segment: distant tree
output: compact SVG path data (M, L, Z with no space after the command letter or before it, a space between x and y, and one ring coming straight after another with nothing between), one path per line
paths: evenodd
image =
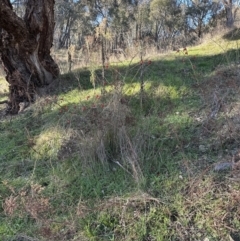
M0 0L0 56L6 75L6 79L9 84L10 95L8 105L8 112L13 114L18 113L20 107L20 103L33 102L38 88L39 87L44 87L50 84L59 74L59 68L50 55L50 50L52 45L54 28L54 0L26 0L25 13L23 17L19 17L13 8L13 6L10 0Z
M234 15L237 13L235 12L234 11L234 5L237 6L239 6L239 1L235 0L214 0L214 2L217 2L222 5L225 11L226 22L226 26L228 27L232 27L234 23ZM236 12L237 8L235 8L235 10Z
M86 5L83 1L67 0L58 0L55 6L55 16L56 22L54 38L55 46L59 48L68 48L72 44L76 45L81 47L84 33L88 33L91 29L91 19L88 15L86 9Z
M114 4L110 4L109 13L109 26L113 39L112 46L112 50L120 48L124 49L127 45L131 45L133 39L136 33L135 31L136 29L135 25L136 21L134 13L136 12L136 5L126 0L120 0L118 1L114 0Z
M187 9L186 14L188 17L188 23L191 29L197 34L198 38L201 38L205 29L204 28L209 22L214 14L215 14L218 8L218 4L217 3L213 1L199 0L192 0L191 4L189 5Z
M155 40L156 42L161 41L159 42L164 43L165 46L161 46L161 47L166 48L171 46L172 48L175 43L176 37L180 36L182 31L184 28L184 19L183 12L181 8L180 2L176 0L152 0L150 6L150 19L155 22Z
M226 23L227 27L232 27L234 22L233 11L233 0L224 0L223 2L225 7L226 15Z

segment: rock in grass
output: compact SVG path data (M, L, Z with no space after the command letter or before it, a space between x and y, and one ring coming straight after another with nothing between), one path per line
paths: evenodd
M231 162L221 162L223 163L219 163L215 164L214 169L214 171L219 172L223 171L230 170L233 168L233 163Z
M203 145L199 145L199 150L204 153L205 152L207 151L207 147Z

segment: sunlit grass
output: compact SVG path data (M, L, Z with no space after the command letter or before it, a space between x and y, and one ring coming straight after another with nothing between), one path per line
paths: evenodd
M68 134L66 129L59 126L54 126L54 127L43 130L42 131L39 135L34 137L34 143L35 143L33 147L38 152L33 152L33 156L38 159L41 159L44 155L44 158L56 158L59 151L65 139L67 141L70 135Z
M7 99L8 91L8 84L4 78L0 76L0 101L5 100Z
M145 58L143 64L139 63L139 55L135 59L110 64L105 70L105 81L101 80L101 69L96 69L96 82L95 89L90 80L91 72L85 68L62 75L60 84L53 94L41 98L21 115L1 118L0 127L0 200L2 204L0 208L0 234L6 239L11 239L22 233L44 240L145 240L226 240L231 235L238 235L239 225L239 185L227 179L231 176L212 172L212 164L227 152L227 147L217 147L215 143L219 135L215 129L223 123L225 116L208 119L215 104L214 99L204 99L206 77L215 76L215 70L222 64L227 65L236 60L238 55L238 42L232 42L222 39L213 39L194 47L187 47L188 54L172 52L159 58L155 56ZM1 78L0 101L7 88L7 84ZM215 97L222 98L219 89L214 89ZM203 151L198 147L210 145L209 150ZM228 104L228 99L223 99L224 106ZM225 138L219 136L223 144ZM7 209L13 207L12 213ZM141 93L141 82L144 88Z
M240 40L230 41L223 39L222 36L218 36L216 37L212 37L212 38L197 46L191 47L188 48L188 55L193 56L209 56L224 53L228 51L229 50L239 50Z

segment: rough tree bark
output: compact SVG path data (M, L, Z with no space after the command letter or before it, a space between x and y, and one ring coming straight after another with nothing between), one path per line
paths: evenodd
M18 17L14 11L10 0L0 0L0 56L3 67L6 73L6 79L9 84L9 91L10 93L8 105L8 112L12 114L18 113L20 106L19 104L23 102L33 102L37 88L49 85L59 74L59 68L50 55L50 50L52 46L54 26L54 0L27 0L25 15L23 18Z

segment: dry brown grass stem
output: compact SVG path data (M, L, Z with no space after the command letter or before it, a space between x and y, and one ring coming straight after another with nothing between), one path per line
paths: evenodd
M129 197L124 198L118 197L111 198L105 201L100 205L97 206L97 210L99 211L104 210L111 208L120 207L130 207L142 205L146 205L148 203L154 203L158 205L162 204L166 204L158 198L155 198L148 194L149 193L142 192L138 192L140 193L135 193L135 194Z
M128 166L129 165L130 165L132 172L132 174L136 182L139 183L142 179L143 181L143 175L139 162L139 158L137 153L136 148L132 142L127 134L126 129L127 128L123 127L119 130L118 136L119 134L121 156L124 163L124 160Z

